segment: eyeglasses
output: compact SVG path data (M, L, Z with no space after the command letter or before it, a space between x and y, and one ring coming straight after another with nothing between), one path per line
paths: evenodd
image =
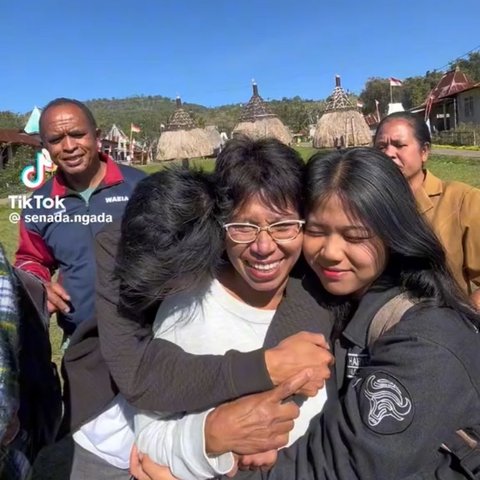
M229 223L223 225L229 237L234 243L245 244L254 242L257 238L261 231L267 231L271 237L275 242L280 244L289 242L295 239L300 232L305 222L304 220L289 220L279 222L263 227L248 223Z

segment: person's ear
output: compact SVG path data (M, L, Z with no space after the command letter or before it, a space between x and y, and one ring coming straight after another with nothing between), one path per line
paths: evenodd
M427 160L430 153L431 147L430 143L426 142L425 142L422 147L421 152L422 150L422 163L425 163Z

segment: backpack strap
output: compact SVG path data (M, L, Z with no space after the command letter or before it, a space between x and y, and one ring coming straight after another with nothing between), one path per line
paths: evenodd
M447 442L442 444L441 448L447 451L457 459L462 469L462 473L464 473L469 480L480 480L480 432L477 426L466 430L458 430L452 435L450 437Z
M41 321L47 333L49 329L49 315L47 307L47 296L45 286L41 280L30 273L15 267L14 268L14 273L20 285L20 288L24 291L36 313Z
M368 331L367 347L371 348L378 338L399 322L407 310L411 308L415 304L404 292L391 299L380 308L372 319Z

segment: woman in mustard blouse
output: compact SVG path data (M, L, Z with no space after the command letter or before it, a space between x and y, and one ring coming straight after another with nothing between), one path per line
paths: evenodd
M397 112L386 117L380 122L374 140L375 146L389 156L399 167L409 182L421 213L428 219L445 249L450 268L455 278L465 292L469 294L475 306L480 310L480 236L480 190L464 183L453 181L444 181L432 174L425 166L431 147L431 137L428 127L421 118L407 112Z

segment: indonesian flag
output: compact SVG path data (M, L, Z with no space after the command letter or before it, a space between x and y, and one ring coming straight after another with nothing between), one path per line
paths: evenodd
M141 132L141 128L138 126L132 123L131 124L131 132L136 133L137 133Z
M364 106L364 105L361 101L357 101L357 108L363 108Z
M402 86L403 82L400 80L393 77L391 77L389 78L390 84L390 86L394 86L397 87Z

